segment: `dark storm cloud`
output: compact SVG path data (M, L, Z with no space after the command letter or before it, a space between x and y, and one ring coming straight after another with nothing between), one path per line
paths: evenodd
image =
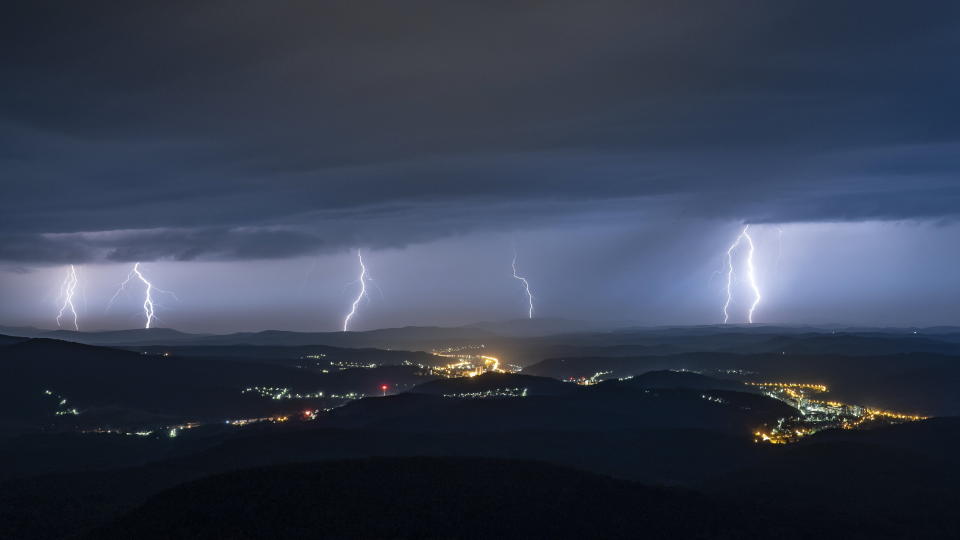
M960 112L953 104L960 86L955 50L960 49L957 3L797 2L203 2L22 4L8 9L0 24L0 179L0 260L30 262L218 258L273 258L355 246L395 246L478 229L549 224L582 215L619 220L659 214L752 221L800 221L882 219L952 219L960 202L957 148Z
M488 204L481 207L464 206L453 208L446 204L422 204L412 206L369 207L302 216L290 219L308 224L280 227L205 227L46 234L18 234L0 235L0 260L58 264L100 261L129 262L165 259L177 261L267 259L336 252L359 246L374 248L401 247L409 244L468 233L485 220L485 229L508 231L516 227L569 226L600 223L614 215L624 217L635 213L629 207L630 201L615 201L607 204L602 215L586 213L582 206L571 203L540 203L524 207L516 204Z
M129 231L87 234L39 235L12 235L0 238L0 259L15 260L24 259L37 262L66 263L102 260L120 262L166 259L185 261L201 258L242 259L282 258L316 250L322 243L320 239L308 233L285 230L270 230L218 229L206 228L201 229Z

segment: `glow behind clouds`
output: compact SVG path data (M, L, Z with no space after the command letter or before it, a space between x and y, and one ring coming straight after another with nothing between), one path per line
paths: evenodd
M364 316L364 329L410 325L455 325L516 318L519 310L526 314L527 300L517 295L517 281L503 268L513 238L524 245L524 274L537 277L538 316L617 321L639 324L714 324L725 295L724 277L714 273L725 264L725 247L743 228L740 224L700 221L631 227L572 226L561 231L543 229L507 235L479 234L367 253L391 271L378 279L387 296ZM839 323L873 325L931 325L960 323L956 305L960 303L960 224L934 225L915 222L784 224L779 264L777 225L752 224L749 231L755 243L756 276L764 295L761 323ZM183 301L165 303L160 326L192 331L251 331L271 328L309 331L342 329L344 307L354 300L356 291L342 284L357 273L356 252L343 252L314 258L234 262L154 262L149 264L149 278L179 292ZM63 277L63 266L0 269L0 324L53 327L50 312L60 307L56 300ZM76 305L85 330L143 327L142 295L120 295L108 313L106 302L131 266L104 264L83 267L84 303ZM733 308L744 311L751 292L738 289Z

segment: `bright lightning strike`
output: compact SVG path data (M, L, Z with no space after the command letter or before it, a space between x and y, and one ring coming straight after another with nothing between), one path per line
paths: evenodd
M155 305L152 293L154 290L175 296L172 292L162 290L154 287L152 283L142 274L139 267L140 263L138 261L111 299L108 305L108 310L120 292L124 291L127 284L135 277L141 281L146 287L143 305L145 320L145 329L151 328L152 323L156 320L155 311Z
M359 249L357 253L359 263L361 271L359 276L360 290L358 295L353 302L350 311L346 316L343 323L343 331L347 333L350 321L356 313L360 301L367 296L366 287L367 278L366 275L367 271L362 259L362 255Z
M74 330L79 331L78 322L78 316L73 302L73 298L75 294L78 283L78 277L74 265L70 265L69 269L60 289L60 297L63 301L59 310L56 320L58 327L61 327L61 320L67 310L72 314Z
M754 261L754 257L755 247L752 238L748 233L749 225L746 225L741 233L729 247L726 253L727 257L727 271L726 300L723 307L724 319L724 325L729 321L729 308L732 301L734 276L735 272L733 260L733 253L743 240L748 244L748 251L746 260L747 272L747 280L754 294L754 299L748 311L748 323L753 323L753 315L762 298L756 279Z
M528 300L528 318L532 320L534 310L533 299L528 280L517 273L517 255L515 251L512 263L513 277L523 283Z

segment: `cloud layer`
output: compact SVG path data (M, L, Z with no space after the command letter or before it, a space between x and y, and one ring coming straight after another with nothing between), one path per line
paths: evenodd
M467 232L606 221L700 218L759 222L954 219L960 204L958 162L960 74L953 51L960 50L960 5L934 1L911 7L873 2L313 2L238 2L226 0L139 5L93 2L14 6L0 22L0 118L0 258L12 264L97 261L284 258L357 246L401 246Z

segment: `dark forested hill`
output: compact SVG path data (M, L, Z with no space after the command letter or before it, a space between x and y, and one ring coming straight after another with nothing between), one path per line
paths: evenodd
M235 538L635 538L641 530L643 538L691 538L731 527L728 508L686 491L646 487L589 473L534 462L456 458L380 459L307 464L242 471L208 478L165 491L117 521L93 532L88 538L106 539Z
M221 421L225 419L266 416L300 410L296 400L272 400L255 393L242 393L252 387L288 388L291 392L338 394L379 392L382 384L396 391L428 379L417 375L417 367L393 366L375 369L344 369L328 373L274 364L227 358L148 354L46 339L33 339L0 348L0 379L17 382L0 395L0 419L20 426L65 424L95 427L195 421ZM57 410L66 411L76 409L80 414L56 415Z
M958 519L950 511L958 496L945 491L946 482L924 483L920 491L940 499L908 501L898 497L895 507L881 502L879 496L845 499L855 493L826 491L812 483L770 478L784 488L775 494L763 492L763 484L747 474L744 481L731 483L731 490L697 492L648 486L537 462L467 458L416 458L383 458L290 465L232 472L184 484L158 494L132 511L88 534L88 539L245 538L603 538L803 539L952 538L958 531ZM906 467L910 474L922 473L921 469ZM888 457L872 453L868 458Z
M841 401L906 412L930 415L960 415L960 392L956 391L960 381L960 357L926 353L891 354L872 356L845 356L825 352L820 354L779 354L688 353L662 356L592 357L556 358L542 361L525 369L524 373L555 378L588 377L597 372L608 372L608 377L623 377L640 375L653 370L681 369L696 370L711 373L742 372L745 379L819 383L828 385L832 396Z
M581 389L573 385L563 383L555 379L521 374L513 374L491 372L472 377L441 379L421 384L415 387L412 392L425 394L442 395L477 395L513 392L531 396L536 395L569 395Z

